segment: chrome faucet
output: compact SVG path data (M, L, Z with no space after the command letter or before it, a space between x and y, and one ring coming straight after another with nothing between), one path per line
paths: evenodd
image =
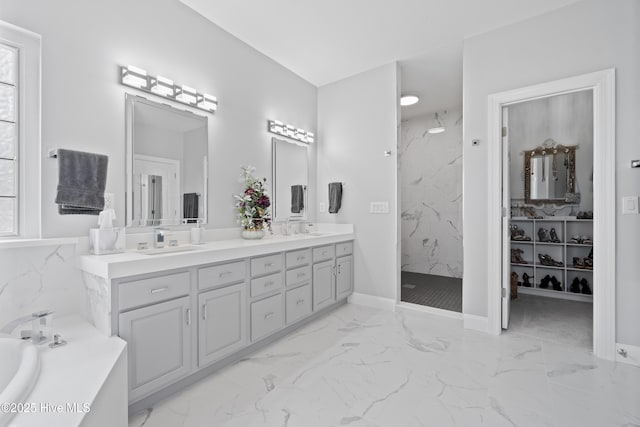
M44 311L35 312L30 315L24 316L14 320L5 325L0 331L0 334L12 334L17 327L29 321L32 321L32 330L22 330L20 334L22 339L26 340L29 339L35 344L40 344L48 341L51 337L51 316L54 312L50 310L42 310Z

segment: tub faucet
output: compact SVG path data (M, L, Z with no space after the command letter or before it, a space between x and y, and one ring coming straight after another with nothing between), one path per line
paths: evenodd
M14 320L5 325L0 331L0 333L11 335L17 327L29 321L32 321L32 330L21 330L21 339L25 340L30 339L35 344L40 344L48 341L51 337L51 316L54 312L50 310L42 310L44 311L35 312L30 315L27 315Z

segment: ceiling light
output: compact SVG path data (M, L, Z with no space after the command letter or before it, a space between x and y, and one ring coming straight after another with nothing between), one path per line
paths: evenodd
M445 128L443 127L436 127L428 129L428 133L433 134L437 134L445 132Z
M416 104L419 100L419 97L414 95L406 95L401 97L400 102L401 106L408 106Z

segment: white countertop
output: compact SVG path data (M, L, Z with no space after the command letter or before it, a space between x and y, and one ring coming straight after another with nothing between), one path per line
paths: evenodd
M10 427L53 426L79 426L86 415L82 410L74 411L67 410L67 404L77 404L80 410L84 404L92 404L119 358L125 350L127 344L117 336L107 337L79 316L74 315L55 318L53 322L53 330L69 343L54 349L49 348L48 344L37 345L40 355L40 374L35 387L24 403L34 404L36 411L32 413L19 413L10 422ZM60 404L65 409L59 412L53 408Z
M86 272L108 280L130 276L231 260L262 255L275 252L287 251L356 239L352 225L341 225L332 227L320 228L316 231L322 235L314 233L285 236L268 234L261 240L247 240L239 238L206 242L197 246L197 249L181 252L174 252L152 255L148 255L135 250L131 250L123 253L106 255L84 255L79 257L79 268Z

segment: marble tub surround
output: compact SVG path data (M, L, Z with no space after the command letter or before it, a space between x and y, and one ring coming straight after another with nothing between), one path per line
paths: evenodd
M319 426L340 425L363 426L545 426L593 426L636 425L640 423L640 407L637 403L640 380L640 369L595 359L588 351L512 333L494 336L463 329L459 320L405 311L391 312L349 304L333 311L256 353L185 389L181 392L130 418L129 427L200 426Z
M127 384L126 357L126 343L118 337L106 337L79 316L70 315L56 319L56 333L60 333L67 344L51 350L48 346L38 346L41 362L39 378L29 396L25 399L26 403L35 404L36 412L17 414L9 425L15 427L55 426L105 425L104 420L109 419L112 426L124 425L127 418L127 400L125 391ZM62 405L63 411L55 412L45 410L42 406L47 404L53 406ZM67 410L67 403L78 404L77 410ZM83 408L84 404L89 405L90 412Z
M401 137L398 157L401 185L402 271L461 278L463 265L462 260L462 111L461 107L457 107L401 122ZM428 133L428 129L442 125L447 130L443 133L435 134Z
M12 243L6 241L0 248L0 326L20 317L38 311L49 309L55 311L53 326L56 327L56 317L68 314L87 315L86 294L80 271L77 269L76 260L77 255L75 239L55 239L50 242L38 240Z

